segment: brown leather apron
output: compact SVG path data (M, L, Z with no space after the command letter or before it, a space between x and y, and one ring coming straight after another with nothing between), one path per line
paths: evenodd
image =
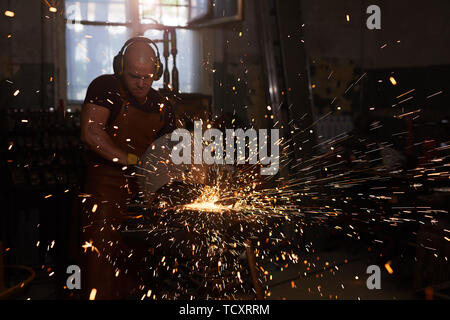
M85 296L93 288L98 289L98 298L103 299L124 298L134 287L136 282L130 281L131 269L125 276L124 268L129 268L131 262L128 258L131 249L124 244L120 235L121 223L128 218L127 205L132 199L138 195L138 186L131 166L124 170L123 166L91 159L88 163L85 193L91 196L84 202L81 220L83 228L81 238L82 246L89 242L96 248L88 247L83 255L86 270L84 280ZM115 144L124 151L141 156L152 142L164 124L164 113L158 106L153 106L154 112L146 112L130 105L128 101L123 99L120 112L106 130ZM121 96L126 97L122 89Z
M113 212L109 212L107 217L98 217L101 218L121 219L127 216L126 208L127 204L138 194L138 188L133 167L128 167L124 170L124 166L116 165L111 162L110 165L102 163L98 164L93 161L89 161L87 172L87 179L85 192L96 198L103 203L108 203L116 208ZM121 149L127 152L135 154L140 157L154 140L157 134L164 124L164 117L163 110L159 110L159 107L153 107L156 112L146 112L131 105L124 98L120 112L106 130L114 143ZM124 97L123 89L121 96Z

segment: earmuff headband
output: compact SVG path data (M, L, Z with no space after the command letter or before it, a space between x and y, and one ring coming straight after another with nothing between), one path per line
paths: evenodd
M155 74L154 79L156 81L160 79L162 75L161 68L161 63L159 50L155 42L147 38L143 37L135 37L126 41L116 57L115 57L113 62L114 66L114 72L120 76L124 75L123 74L124 66L124 53L130 44L138 42L145 42L151 45L155 48L157 57ZM120 63L120 66L117 66L117 63ZM120 62L116 61L120 58Z

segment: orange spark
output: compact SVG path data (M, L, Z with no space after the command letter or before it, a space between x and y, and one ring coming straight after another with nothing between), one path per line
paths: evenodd
M397 85L397 82L394 77L391 76L389 79L392 84L393 85Z
M95 300L96 295L97 293L97 289L93 288L90 293L89 300Z
M88 242L86 240L84 245L82 245L82 248L84 248L84 252L86 252L88 248L91 248L92 251L96 251L99 255L100 254L97 248L94 246L93 245L92 241Z
M391 263L391 261L388 261L385 265L385 267L389 274L393 274L394 271L393 270L390 265Z

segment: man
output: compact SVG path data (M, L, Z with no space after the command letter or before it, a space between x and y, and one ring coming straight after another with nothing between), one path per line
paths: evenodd
M175 119L167 100L163 99L152 87L153 81L162 75L159 57L151 47L152 42L145 38L133 38L126 43L115 60L115 75L103 75L93 80L88 89L82 110L81 123L81 138L89 150L87 157L87 177L84 191L87 197L84 203L81 220L83 229L81 236L84 261L82 271L84 288L88 294L95 288L97 293L96 298L104 299L123 298L132 293L135 282L129 281L136 275L126 269L130 263L129 258L134 252L123 243L120 233L120 229L127 218L127 204L138 195L137 183L134 179L133 166L137 164L140 157L157 137L173 131L175 127Z

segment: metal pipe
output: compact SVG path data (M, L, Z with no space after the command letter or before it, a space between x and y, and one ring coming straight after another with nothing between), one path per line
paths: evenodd
M178 70L176 65L177 47L176 30L171 30L171 53L173 57L172 81L172 87L177 94L179 90L179 75Z
M256 266L256 259L253 247L250 239L245 240L245 246L246 254L250 271L253 285L255 290L257 300L263 300L264 298L264 293L260 282L259 282L257 269Z
M5 266L5 268L11 268L22 269L27 271L30 272L30 276L26 279L25 280L20 282L14 286L9 288L4 291L0 292L0 299L4 299L16 293L24 288L34 279L36 275L33 269L29 267L21 265L12 265L8 266Z

